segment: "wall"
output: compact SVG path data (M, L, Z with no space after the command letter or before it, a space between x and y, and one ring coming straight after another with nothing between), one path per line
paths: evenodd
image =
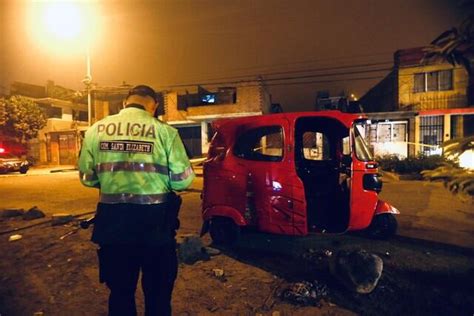
M362 105L364 112L379 112L396 111L398 107L398 96L397 89L398 91L397 71L393 70L381 81L375 86L366 93L360 100L360 104Z
M108 116L109 114L109 102L107 101L97 100L93 100L94 110L92 123L93 123L102 119Z
M187 108L187 116L195 116L210 115L223 114L245 112L258 112L262 111L262 90L260 86L250 86L246 87L237 87L237 98L235 104L215 105L207 105L191 107Z
M185 110L178 110L178 93L173 91L165 93L164 100L165 113L163 119L168 122L176 121L181 122L187 121L188 117L226 114L243 113L268 112L270 108L270 98L268 94L261 85L238 86L236 89L236 103L227 104L192 106L189 107Z
M168 122L173 121L186 121L186 111L182 110L178 110L178 93L174 91L169 91L164 94L164 113L163 117L164 121Z
M201 142L201 153L207 153L210 139L208 139L208 128L207 124L222 116L227 117L236 117L246 115L252 115L270 112L271 102L271 98L264 86L258 83L250 83L247 85L240 85L236 87L236 96L235 103L207 105L180 106L179 98L182 94L178 96L178 92L174 91L164 92L164 111L163 120L172 124L179 128L187 126L195 126L200 123L200 137L196 137L195 141Z
M467 73L463 68L459 67L454 68L449 64L436 64L432 65L407 67L400 67L398 79L399 87L399 110L419 110L445 109L467 107L466 91L468 78ZM414 73L428 72L440 70L448 70L453 69L453 90L441 91L414 92Z

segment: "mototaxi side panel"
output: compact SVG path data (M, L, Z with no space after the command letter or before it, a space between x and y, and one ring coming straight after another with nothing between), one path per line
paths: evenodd
M291 134L288 120L283 117L272 117L267 120L263 119L245 118L235 121L228 121L220 126L218 121L215 127L218 131L211 142L210 152L204 166L203 214L204 220L208 220L213 216L219 216L222 209L230 207L237 213L242 220L239 225L254 227L259 231L283 234L294 234L295 226L295 214L293 210L294 202L292 198L294 183L297 178L290 158L291 146L289 146ZM305 223L301 221L305 215L299 214L300 227L304 227Z

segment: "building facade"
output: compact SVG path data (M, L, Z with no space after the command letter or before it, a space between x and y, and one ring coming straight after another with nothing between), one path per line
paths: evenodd
M10 90L10 95L20 95L31 99L42 109L47 119L46 125L38 132L38 137L29 141L28 146L28 156L32 158L38 164L65 165L72 165L76 163L81 143L82 135L87 128L88 113L87 112L87 105L81 102L78 94L74 90L55 85L53 81L48 81L45 86L34 85L20 82L16 82L11 85Z
M248 82L229 87L216 87L209 89L195 86L194 90L172 91L165 91L158 93L159 105L156 115L165 122L177 128L184 143L190 157L198 157L206 154L213 134L211 123L214 119L256 115L270 112L271 105L269 93L260 82ZM76 164L83 136L88 126L88 118L87 105L84 101L84 97L78 96L75 91L58 86L49 80L45 87L17 82L10 87L11 94L21 95L29 98L36 102L47 116L47 122L45 127L39 131L38 137L29 142L28 155L41 164L64 165ZM92 99L92 108L91 119L92 123L105 117L119 112L123 107L123 100L131 86L120 87L104 87L94 89Z
M230 87L216 87L212 89L205 89L196 86L195 91L166 91L162 93L164 104L164 113L161 117L162 120L177 128L190 157L198 157L208 152L209 144L213 134L211 122L216 119L256 115L259 115L270 112L271 104L270 95L264 86L259 82L248 82Z
M474 135L474 106L467 103L468 74L466 70L459 66L453 66L445 62L423 63L424 52L422 47L397 51L394 55L394 66L391 72L360 99L362 106L373 123L367 132L367 138L376 155L396 154L402 157L438 154L442 154L440 146L444 141L455 138Z

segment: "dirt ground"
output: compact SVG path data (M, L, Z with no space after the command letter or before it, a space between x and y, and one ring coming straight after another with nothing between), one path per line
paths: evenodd
M358 234L334 235L317 235L301 238L246 232L234 249L220 249L223 253L205 261L199 261L193 264L180 264L178 277L173 295L173 315L279 315L316 315L474 315L474 249L441 243L435 237L433 241L424 241L406 234L388 241L375 241ZM91 231L81 230L61 240L60 237L75 227L70 225L53 227L45 223L19 232L24 238L11 242L7 241L10 234L0 234L0 315L32 315L36 312L42 312L46 315L106 315L108 291L105 286L99 283L95 247L89 240ZM330 276L327 265L328 257L322 253L329 251L334 254L344 249L364 249L380 256L384 263L383 274L376 289L369 295L351 293ZM280 294L291 282L318 280L329 288L328 295L319 300L319 306L300 306L284 300ZM199 204L199 189L195 188L183 196L185 203L181 212L182 227L180 234L196 233L200 224L200 214L189 209ZM26 222L19 218L0 219L0 232L34 223L41 223L44 219ZM414 222L423 230L430 226L418 213L416 220L402 219L402 231L410 232ZM385 195L386 200L399 198L402 207L410 207L410 200L402 192ZM137 299L139 313L143 312L142 293L138 288ZM215 268L224 269L224 277L217 277L212 273ZM438 203L435 197L427 197L427 206ZM203 242L208 245L211 241L206 237ZM460 204L464 212L470 208ZM465 230L472 226L459 228ZM472 236L472 230L466 234Z
M397 238L391 241L373 241L356 235L330 236L317 236L295 239L263 234L247 233L235 250L223 250L223 254L213 257L208 261L200 261L192 265L181 264L173 298L174 315L270 315L277 310L282 315L349 315L353 314L376 315L472 315L474 308L474 252L465 249L407 238ZM29 230L20 241L8 242L5 237L0 239L0 246L2 250L0 289L0 315L31 315L40 311L47 315L106 315L107 289L97 282L98 274L94 247L89 241L90 232L82 230L60 241L59 237L71 230L71 227L38 226ZM383 275L376 290L368 295L355 294L346 290L328 275L326 257L318 255L324 250L335 252L341 249L354 249L354 247L365 249L381 256L384 262ZM318 280L329 287L329 295L321 301L321 307L292 305L278 296L289 283L303 280ZM20 220L1 221L0 229L4 230ZM224 278L216 278L211 271L216 268L224 269ZM143 310L141 290L137 294L139 310Z

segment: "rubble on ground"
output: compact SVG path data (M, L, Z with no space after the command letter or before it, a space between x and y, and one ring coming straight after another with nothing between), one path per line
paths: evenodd
M22 218L25 220L32 220L36 219L43 218L46 216L45 213L36 206L31 207L28 211L24 213Z
M204 247L203 250L204 251L209 255L212 256L220 255L221 253L222 252L218 249L210 247Z
M6 208L8 209L4 209L0 210L0 218L8 218L22 216L25 214L25 210L21 208Z
M219 268L216 268L212 269L213 276L217 279L222 282L227 282L227 278L226 278L224 269Z
M328 288L326 285L319 282L316 280L312 282L304 281L290 284L287 288L282 291L281 297L285 300L290 302L294 304L308 306L319 306L320 300L328 295Z
M187 264L193 264L200 260L209 260L210 256L204 249L204 247L202 243L201 238L195 235L190 234L188 235L184 235L178 236L178 257L180 262Z
M22 238L22 235L18 234L13 234L15 235L11 235L8 240L10 242L14 241L19 240Z
M75 218L73 215L65 213L57 213L52 215L51 225L54 226L63 225L72 222Z
M341 251L331 258L329 264L331 274L350 290L358 293L365 294L371 293L375 288L382 274L383 266L383 261L379 256L369 253L364 250L357 250L353 251Z

